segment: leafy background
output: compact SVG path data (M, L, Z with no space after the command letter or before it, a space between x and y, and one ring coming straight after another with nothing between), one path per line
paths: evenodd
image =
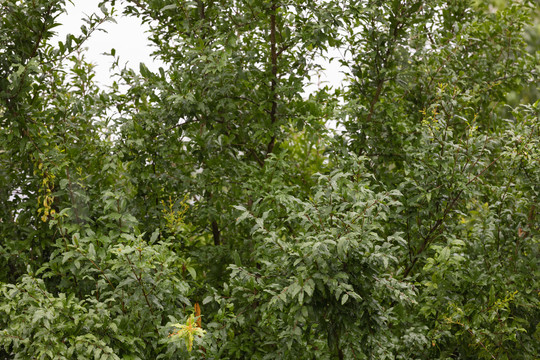
M79 35L69 35L57 44L51 40L66 2L55 0L15 1L0 1L0 292L0 357L7 359L171 359L180 358L327 359L534 359L540 353L538 264L540 168L538 71L540 34L538 4L533 1L265 1L251 0L196 1L124 0L125 15L137 17L150 27L154 54L165 65L155 72L142 63L137 71L123 66L113 50L112 86L102 89L96 84L93 65L86 60L84 46L93 33L114 16L115 1L103 1L100 14L89 15ZM347 55L340 60L346 74L346 86L305 92L321 69L320 60L339 49ZM329 129L337 121L339 132Z

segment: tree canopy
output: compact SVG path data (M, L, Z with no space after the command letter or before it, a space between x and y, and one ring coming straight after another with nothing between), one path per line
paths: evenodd
M540 11L535 1L353 0L123 0L123 12L148 24L156 57L166 65L154 72L143 63L134 71L111 49L113 85L104 88L95 82L93 65L85 59L85 41L105 22L114 20L116 1L101 1L101 13L90 15L78 34L71 34L58 43L51 41L66 4L63 0L0 0L0 358L10 359L534 359L540 352L539 266L540 214L540 80ZM342 53L338 60L347 77L343 86L307 90L323 68L321 60Z

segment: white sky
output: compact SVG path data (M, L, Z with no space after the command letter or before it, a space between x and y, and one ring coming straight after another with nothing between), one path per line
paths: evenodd
M142 25L140 20L134 17L123 16L121 4L117 3L115 19L117 23L107 22L100 27L108 32L98 31L94 32L84 46L88 49L85 54L87 60L95 65L96 79L99 83L107 85L112 83L109 71L113 57L101 55L105 52L109 53L113 47L116 51L116 55L120 57L121 66L127 62L128 66L138 70L140 62L145 63L150 70L156 71L162 64L153 60L151 56L152 48L145 32L149 27ZM80 27L84 24L83 18L94 13L102 15L101 11L98 7L99 0L74 0L73 5L68 2L66 8L67 12L60 16L56 21L63 25L56 27L57 36L55 40L64 41L67 34L81 35Z
M110 85L112 81L109 71L113 57L101 55L106 52L108 53L114 48L122 66L127 62L128 66L138 71L140 62L144 62L151 71L155 71L164 64L151 58L152 49L146 33L148 29L147 25L142 25L140 20L134 17L127 17L122 15L122 5L117 1L115 19L117 23L107 22L100 27L108 32L98 31L94 32L91 37L84 45L88 49L85 54L87 60L95 65L96 81L103 85ZM98 6L99 0L73 0L73 4L67 3L66 12L56 20L62 25L55 28L57 35L55 41L63 41L68 33L79 35L81 25L85 24L82 19L93 13L102 14ZM339 63L335 60L331 65L321 59L321 63L327 70L318 76L311 77L313 84L306 89L307 94L324 85L338 86L343 82L344 76L340 71ZM341 56L337 50L332 56Z

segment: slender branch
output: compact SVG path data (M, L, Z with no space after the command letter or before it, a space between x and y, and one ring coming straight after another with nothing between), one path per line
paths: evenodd
M277 58L278 56L276 46L276 14L277 6L274 0L271 7L270 24L270 39L271 75L271 98L272 96L271 105L270 118L272 127L276 123L277 101L276 86L277 88ZM267 146L267 156L272 153L275 145L276 136L274 134L271 139Z
M141 287L142 292L151 314L153 314L153 308L150 302L149 303L148 295L145 289L142 279L142 270L141 272L141 276L140 276L136 273L135 268L128 255L126 254L125 256L127 260L131 267L133 273L136 279L139 283Z
M385 79L381 78L382 79L379 79L377 88L374 96L370 104L370 109L368 115L366 119L367 122L370 122L374 113L376 103L377 103L381 94Z
M403 277L406 278L417 262L420 256L429 245L436 237L436 233L439 229L444 223L449 213L460 198L464 191L464 189L461 189L451 202L448 203L446 207L442 217L436 221L431 228L428 233L424 238L424 240L417 251L413 259L410 263L405 269ZM465 185L465 187L469 185L483 175L485 171L486 171L501 158L502 154L495 159L479 173L473 178L468 181Z
M100 272L111 287L114 291L116 288L112 283L103 270L96 262L91 259L83 252L77 246L76 251L79 252L84 257L91 262L96 269ZM123 297L121 297L121 301L122 309L123 313L126 313L125 305Z
M211 222L212 234L213 232L214 245L217 246L221 244L221 234L217 223L215 219Z

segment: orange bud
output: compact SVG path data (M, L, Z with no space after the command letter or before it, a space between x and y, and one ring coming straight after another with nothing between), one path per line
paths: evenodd
M196 323L198 327L202 327L202 324L200 316L201 316L201 310L199 304L196 302L194 305L195 315L196 319Z

